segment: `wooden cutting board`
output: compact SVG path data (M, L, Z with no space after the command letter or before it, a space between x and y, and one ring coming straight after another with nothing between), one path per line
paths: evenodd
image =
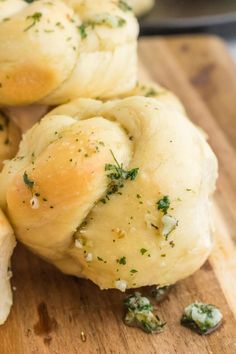
M235 155L236 145L236 66L230 57L224 44L217 37L195 36L167 38L154 38L141 40L139 48L141 76L155 80L163 84L176 93L185 105L190 118L207 132L211 144L219 158L220 174L214 207L215 221L215 247L209 261L194 275L176 285L170 293L166 300L159 305L158 313L167 323L166 329L162 334L148 335L136 329L126 327L122 322L123 311L122 304L123 294L116 290L102 291L89 281L66 276L28 252L22 246L18 246L13 258L13 268L14 304L9 318L5 325L0 328L0 354L37 354L107 353L208 354L236 354L236 159ZM184 306L196 300L213 303L221 309L224 316L224 322L218 331L208 336L200 336L180 326L179 322ZM80 335L83 331L86 338Z

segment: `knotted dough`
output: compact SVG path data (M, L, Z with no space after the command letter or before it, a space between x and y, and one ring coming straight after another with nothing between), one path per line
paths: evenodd
M132 89L137 81L137 55L136 51L138 30L138 24L132 12L122 7L119 0L68 0L63 2L59 0L40 0L29 3L23 0L9 0L0 2L0 105L6 105L13 106L30 104L38 101L42 104L57 105L79 97L103 98L116 96Z
M210 222L210 197L214 190L217 173L217 162L214 154L198 129L175 107L153 98L135 96L128 98L105 102L88 99L79 99L55 109L25 134L16 158L6 164L0 177L0 193L1 207L6 210L18 239L34 252L55 265L65 273L87 278L98 284L102 288L117 288L122 289L155 284L164 285L171 284L191 274L199 268L207 258L211 249ZM117 178L117 171L121 173L122 179Z

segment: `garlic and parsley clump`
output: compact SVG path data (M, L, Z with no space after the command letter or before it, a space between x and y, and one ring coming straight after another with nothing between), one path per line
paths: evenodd
M105 203L111 198L108 197L114 194L121 194L121 190L124 186L125 181L134 181L138 174L139 170L139 168L135 168L128 170L123 169L123 164L120 164L117 160L114 154L111 149L111 154L114 160L114 164L106 164L105 167L105 171L107 174L108 181L108 185L106 194L105 198L101 199L102 202Z
M162 331L166 323L162 322L159 317L153 313L154 308L147 297L142 296L140 292L136 292L125 299L124 304L126 311L125 318L124 316L124 321L128 326L137 327L141 329L147 333L158 333Z
M163 196L157 203L157 209L161 211L163 214L162 219L161 217L162 225L161 235L165 237L166 241L168 238L168 237L171 233L178 225L178 220L173 216L168 213L168 209L170 208L170 202L171 204L170 197L168 196Z
M195 331L200 334L208 334L212 332L218 328L222 321L223 316L220 311L215 305L202 303L200 302L196 302L189 305L184 309L184 313L181 320L182 325L191 329Z

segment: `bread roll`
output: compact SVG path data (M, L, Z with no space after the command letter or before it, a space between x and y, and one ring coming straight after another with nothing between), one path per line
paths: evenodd
M15 246L15 240L12 229L9 224L7 220L0 209L0 325L4 323L10 311L12 304L12 296L10 284L11 271L9 270L10 262L10 258L12 254L13 250Z
M90 279L101 288L117 288L123 291L128 288L157 284L162 286L172 284L196 271L206 260L211 250L211 241L209 219L209 199L214 190L217 173L217 161L214 154L203 137L191 122L176 108L153 98L136 96L125 99L105 102L87 99L79 99L55 109L23 136L18 155L23 158L10 161L6 164L0 177L0 195L1 205L7 212L19 240L34 252L53 264L65 273Z
M0 105L6 105L13 106L30 104L39 101L43 104L56 105L78 97L112 97L128 91L134 87L137 79L136 49L138 30L138 24L131 11L127 11L118 5L121 3L117 0L83 0L78 1L42 0L31 3L21 0L8 0L0 3Z

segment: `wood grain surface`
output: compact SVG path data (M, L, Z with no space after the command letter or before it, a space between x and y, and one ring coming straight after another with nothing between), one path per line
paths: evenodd
M48 354L97 353L198 354L236 354L236 159L235 155L236 145L236 66L228 54L223 42L216 37L198 36L180 36L168 38L141 39L139 48L141 77L156 80L175 92L183 102L190 118L207 132L211 144L219 159L220 173L214 208L215 232L215 247L210 259L197 273L185 280L178 283L171 291L168 297L158 307L158 315L168 323L163 333L155 335L148 335L136 329L126 327L122 322L123 311L122 304L123 294L116 290L102 291L89 281L63 275L18 245L13 258L13 267L14 305L9 318L5 325L0 328L0 354ZM196 300L213 303L221 309L224 317L223 325L214 333L208 336L200 336L181 326L179 322L184 306Z

